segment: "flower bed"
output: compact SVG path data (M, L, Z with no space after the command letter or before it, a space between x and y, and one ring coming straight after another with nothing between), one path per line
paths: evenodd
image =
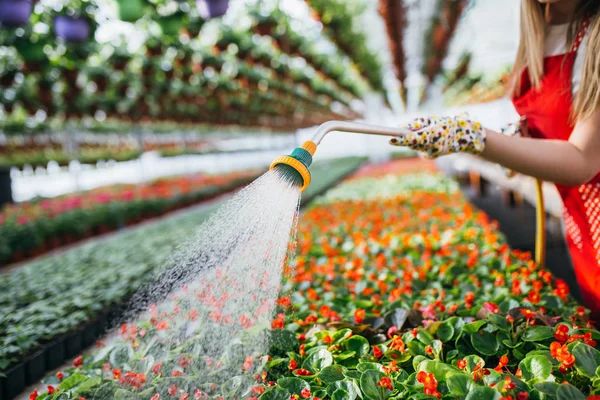
M20 261L26 257L36 256L55 248L86 238L118 229L122 227L164 214L170 211L209 199L237 188L254 180L262 171L253 170L217 176L196 175L165 178L141 185L114 185L80 193L36 201L20 203L6 206L0 213L0 264L12 261Z
M454 184L438 176L430 176L420 187L413 176L382 176L396 166L391 163L380 169L373 169L328 195L302 216L298 231L299 256L289 268L272 327L272 347L268 358L237 353L241 374L230 382L219 381L216 361L194 358L194 344L200 337L192 337L182 346L170 350L163 360L148 360L143 357L163 336L177 333L181 321L170 312L135 326L122 326L120 340L91 356L76 359L74 367L45 380L51 392L89 399L113 398L190 399L363 399L375 400L408 398L487 399L586 399L587 394L599 392L600 352L595 348L600 332L590 329L586 310L573 302L566 285L535 265L529 255L509 250L493 221L467 203ZM245 394L240 388L248 385L252 386ZM388 191L391 184L399 193Z
M59 366L65 357L75 356L81 347L93 343L97 335L104 332L108 315L118 315L119 309L127 299L158 272L162 270L174 248L192 234L214 208L187 212L147 226L111 236L101 241L96 241L60 254L30 263L13 272L0 276L0 398L11 398L24 389L25 380L31 383L40 378L39 373ZM356 158L314 163L312 170L315 186L307 190L302 196L308 200L326 187L333 184L340 178L357 169L364 160Z

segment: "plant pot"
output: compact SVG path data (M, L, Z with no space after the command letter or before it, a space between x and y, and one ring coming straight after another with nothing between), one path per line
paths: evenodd
M143 17L145 13L145 4L143 0L116 0L117 6L118 16L120 20L128 22L134 22Z
M65 359L64 337L51 343L45 348L46 354L46 370L52 370L61 366Z
M27 25L32 11L32 0L0 0L0 25L14 27Z
M26 384L29 385L35 384L37 382L43 377L46 370L46 355L44 350L41 350L30 357L29 357L25 363L26 380Z
M227 11L229 3L229 0L197 0L197 6L202 10L204 9L206 12L206 18L217 18L223 16Z
M67 358L72 358L78 356L82 349L82 331L78 330L67 335L64 340L65 356Z
M93 325L96 337L98 337L102 335L107 331L108 325L108 313L106 312L102 312L96 319L93 323Z
M170 16L161 18L157 21L159 25L164 36L175 36L179 34L181 30L183 22L182 14L175 14Z
M94 322L88 322L84 327L82 331L82 348L86 348L94 344L97 338L96 329Z
M4 168L0 167L0 209L3 204L8 204L13 202L12 193L12 188L10 172L10 168Z
M54 26L56 35L67 42L72 43L83 42L89 39L91 29L90 26L90 22L84 17L75 18L67 16L57 16L54 21Z
M19 395L25 390L26 382L25 364L21 363L11 368L5 372L4 371L5 376L4 378L0 378L3 382L4 390L3 395L8 399L14 399Z

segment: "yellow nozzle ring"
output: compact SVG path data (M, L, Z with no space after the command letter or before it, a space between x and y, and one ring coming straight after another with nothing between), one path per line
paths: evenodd
M280 164L288 165L296 170L301 176L303 180L303 185L300 191L304 191L310 184L311 180L311 176L309 171L307 167L302 163L296 159L290 156L280 156L274 160L270 167L271 170L276 166Z
M302 148L307 151L312 155L313 157L317 149L317 145L313 142L311 141L307 141L303 143L301 147Z

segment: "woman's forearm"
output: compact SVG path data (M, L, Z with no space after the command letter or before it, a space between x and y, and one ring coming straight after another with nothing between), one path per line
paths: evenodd
M573 144L567 141L511 137L487 129L486 147L482 155L485 159L502 165L517 172L544 180L570 186L577 186L585 183L595 176L584 153Z

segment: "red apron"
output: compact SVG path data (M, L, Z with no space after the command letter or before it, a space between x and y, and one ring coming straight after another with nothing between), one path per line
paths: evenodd
M521 94L512 99L517 112L526 118L530 135L537 138L568 140L574 128L570 118L572 110L572 74L577 52L589 25L587 20L578 34L571 50L568 54L548 57L544 59L544 74L539 91L532 87L527 71L523 71L521 78ZM556 185L564 204L564 218L566 229L566 239L585 306L591 309L594 318L600 316L600 172L596 177L586 184L576 187Z

